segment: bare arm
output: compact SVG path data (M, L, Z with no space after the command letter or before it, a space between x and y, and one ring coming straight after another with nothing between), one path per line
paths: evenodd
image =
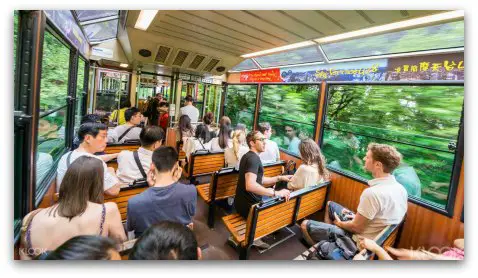
M264 185L268 185L276 183L280 181L284 181L288 182L292 176L293 175L286 175L288 176L284 176L266 177L264 176L262 181Z
M379 260L393 260L393 258L380 246L373 240L366 238L360 237L359 240L358 244L360 248L361 249L365 249L370 251L374 253L378 256Z
M246 189L247 191L258 195L265 196L271 196L269 197L276 196L285 197L287 202L291 193L286 189L280 190L281 191L276 191L272 188L266 188L262 186L256 182L257 176L256 174L249 172L248 171L245 175L246 181ZM267 179L271 179L277 182L280 176L277 176L272 178L268 178ZM266 178L265 176L264 179L266 179Z
M348 221L341 221L337 215L335 213L335 219L334 224L339 227L355 234L359 234L363 232L368 224L370 220L363 216L359 213L357 213L352 220Z
M121 188L120 183L115 184L113 187L112 187L105 191L104 190L104 194L108 195L109 196L115 197L118 196Z
M105 204L107 210L108 236L111 238L115 239L119 242L123 242L127 240L123 225L121 221L121 216L118 208L116 203L110 202L109 202Z
M118 157L119 153L115 153L113 154L109 154L101 155L97 156L105 162L107 162Z

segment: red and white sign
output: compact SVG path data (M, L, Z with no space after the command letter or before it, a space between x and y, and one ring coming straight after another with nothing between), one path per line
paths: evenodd
M241 83L272 82L282 82L282 79L280 73L280 69L278 68L274 68L276 69L259 70L255 71L241 72L240 75L240 81Z

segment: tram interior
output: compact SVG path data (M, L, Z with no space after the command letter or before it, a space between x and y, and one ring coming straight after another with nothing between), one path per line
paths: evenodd
M219 129L221 116L230 117L232 127L242 124L250 131L257 130L259 123L268 122L271 127L271 139L280 149L280 160L295 162L295 170L303 163L298 146L300 140L310 139L320 146L330 177L324 184L322 200L310 202L311 213L301 211L307 196L291 198L297 208L287 221L281 222L288 212L284 209L270 209L276 216L266 228L257 228L256 235L261 231L270 243L266 250L249 246L247 252L231 243L234 228L226 218L237 213L226 197L213 206L200 191L209 189L219 169L210 169L196 176L196 169L201 163L185 166L180 181L196 187L198 192L193 231L205 260L295 260L309 249L303 238L299 220L308 219L324 221L326 201L333 201L353 210L359 205L362 193L373 176L365 170L364 160L370 143L388 144L395 147L403 156L401 165L392 173L408 193L407 211L398 228L382 244L408 249L452 247L456 239L464 238L464 11L418 10L154 10L16 10L14 14L15 92L15 205L14 209L15 259L19 259L22 220L32 210L54 206L58 200L55 181L59 159L71 150L85 114L96 114L113 129L119 118L111 115L126 107L135 107L145 114L152 100L160 96L168 105L169 116L163 144L181 151L176 133L179 113L187 96L192 96L192 103L199 111L199 123L208 111L214 114L212 126ZM106 198L105 202L115 202L125 222L128 198L148 189L124 185L117 198ZM140 148L137 144L109 144L107 154ZM243 218L246 247L249 234L258 224ZM118 167L117 161L108 161L108 167ZM150 17L149 24L141 26L141 20ZM144 125L158 125L149 118ZM305 193L316 198L320 193ZM213 217L214 228L209 227Z

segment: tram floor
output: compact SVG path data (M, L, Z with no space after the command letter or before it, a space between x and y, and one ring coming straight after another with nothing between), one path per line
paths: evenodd
M222 222L221 218L226 215L223 209L216 209L215 225L214 229L210 229L207 225L208 206L202 199L198 198L195 216L193 220L194 224L194 231L198 241L198 245L204 248L203 253L203 260L238 260L238 254L227 242L230 234ZM289 228L296 234L294 236L275 246L261 254L255 247L251 248L249 260L292 260L307 249L301 242L302 234L298 225ZM311 219L320 219L320 213Z

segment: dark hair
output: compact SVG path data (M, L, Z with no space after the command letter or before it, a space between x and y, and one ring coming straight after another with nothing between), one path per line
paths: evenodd
M139 109L135 107L130 107L132 108L128 108L125 112L125 119L128 123L130 121L132 117L138 113L140 113L140 110Z
M211 135L206 125L202 124L199 124L196 128L195 133L195 137L203 140L203 143L206 143L210 141L211 139Z
M230 133L231 135L231 129L229 125L222 124L220 127L218 138L218 142L221 149L226 149L228 146L228 142L231 138Z
M226 125L230 126L231 125L231 121L229 117L227 116L222 116L219 122L220 127L222 125Z
M214 120L214 114L212 112L208 112L204 115L203 119L203 123L207 125L210 125Z
M169 107L169 103L164 101L163 101L159 103L159 107L161 107L166 106L164 107Z
M249 148L251 147L250 142L255 140L257 134L261 132L257 131L252 131L247 134L246 138L246 142Z
M381 162L383 168L383 172L390 173L398 167L401 161L402 157L401 153L397 151L397 150L394 146L383 144L374 143L370 143L367 149L371 151L373 160Z
M129 260L198 260L198 255L197 251L198 245L194 233L184 225L170 221L162 221L150 227L149 227L135 243L129 255Z
M117 250L115 241L107 237L104 237L92 235L83 235L79 236L76 236L72 238L65 242L54 250L49 252L45 259L46 260L107 260L111 259L110 249Z
M120 108L127 108L131 107L131 102L129 98L125 98L127 99L122 99L120 103Z
M270 123L266 122L262 122L264 123L259 123L258 126L258 130L262 133L264 134L265 131L270 130L271 130L271 126Z
M139 136L140 141L142 146L144 147L148 147L152 145L156 142L159 141L163 141L165 137L164 131L160 127L156 126L148 126L143 128Z
M99 115L95 114L87 114L82 117L80 124L89 123L101 123L101 117Z
M245 133L246 127L246 125L241 123L238 123L235 128L234 130L243 130Z
M95 123L88 122L81 125L78 130L78 136L80 143L83 142L84 139L86 135L90 135L94 137L98 135L100 130L107 130L107 126L105 124L101 123L93 122Z
M178 154L174 147L167 146L161 146L153 152L152 161L154 164L156 168L159 173L171 171L178 161Z
M185 102L193 102L193 98L192 95L187 95L185 98Z
M180 138L184 137L183 136L183 132L184 132L192 130L191 120L189 116L187 115L182 115L179 120L179 122L178 126L180 134Z
M99 158L88 156L80 156L71 163L66 172L59 189L59 196L58 205L49 211L55 215L58 211L58 215L64 217L71 219L76 216L80 215L85 212L89 201L95 203L102 204L104 201L104 170L102 162Z

